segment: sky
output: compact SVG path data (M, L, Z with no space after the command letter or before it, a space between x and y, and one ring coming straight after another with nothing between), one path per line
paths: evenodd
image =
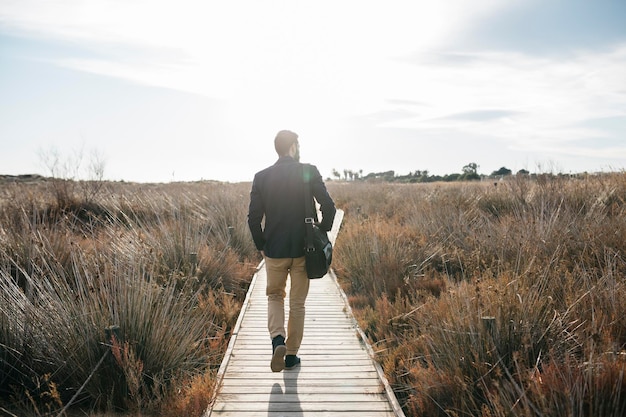
M300 134L301 161L315 164L325 178L346 169L366 173L394 170L400 176L419 170L435 175L458 173L469 163L475 163L482 175L501 169L567 173L623 171L626 167L626 0L515 0L361 1L163 0L0 0L0 174L50 174L54 165L58 174L86 179L94 175L93 161L104 168L104 179L145 182L213 180L233 182L250 181L256 172L276 162L273 137L284 128Z

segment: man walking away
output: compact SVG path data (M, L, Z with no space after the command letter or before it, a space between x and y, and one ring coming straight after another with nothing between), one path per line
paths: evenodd
M310 184L311 194L320 205L322 217L319 227L327 232L331 229L336 211L334 203L327 190L318 169L310 164L305 171L299 160L298 134L284 129L275 136L274 145L279 158L275 164L257 173L252 184L248 217L248 223L256 247L264 257L267 277L266 294L268 298L268 328L272 342L273 352L270 367L273 372L292 369L300 365L300 359L297 355L303 336L306 298L309 290L309 280L306 273L304 251L305 227L305 205L304 187ZM284 301L286 294L286 284L288 274L291 278L288 327L285 331L285 316ZM262 227L263 217L265 221Z

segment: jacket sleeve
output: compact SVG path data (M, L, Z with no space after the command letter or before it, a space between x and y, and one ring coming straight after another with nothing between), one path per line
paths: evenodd
M316 166L312 166L311 189L314 198L320 205L320 210L322 214L322 219L319 225L320 229L327 231L331 230L336 212L335 204L328 192L326 188L321 175Z
M259 180L255 177L250 195L250 202L248 214L248 223L255 246L260 251L264 249L265 244L265 240L261 225L265 212L264 206L260 191L258 188L259 184L258 185Z

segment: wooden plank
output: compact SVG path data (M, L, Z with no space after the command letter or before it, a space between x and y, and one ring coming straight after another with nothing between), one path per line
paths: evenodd
M353 327L339 324L335 324L333 327L327 328L319 328L315 327L305 328L306 332L304 336L307 338L312 336L327 335L333 335L340 332L347 332L353 335L357 335L357 330ZM270 339L266 326L261 327L251 326L240 330L237 335L240 336L246 335L250 336L254 335L257 336L261 336L269 341Z
M384 388L379 384L371 384L367 383L359 384L354 384L350 386L342 385L310 385L303 386L302 384L296 385L280 384L270 381L266 381L262 384L255 381L254 385L239 386L237 385L224 385L220 391L220 395L237 394L266 394L273 389L277 389L272 385L279 385L283 393L288 394L298 393L298 385L301 388L306 388L306 394L299 393L305 395L316 395L329 394L333 395L350 394L384 394ZM384 397L378 396L382 399Z
M374 378L378 377L368 372L374 372L370 364L367 365L354 366L331 370L323 367L314 367L306 366L306 370L304 370L297 376L293 379L340 379L344 379L351 375L360 374L357 378ZM226 377L234 378L238 377L254 379L256 374L260 378L264 377L268 370L268 364L257 367L233 366ZM289 379L287 376L285 379Z
M214 415L222 417L394 417L397 415L392 412L383 412L379 411L373 412L360 411L354 412L336 411L302 411L286 413L285 412L277 411L261 410L263 411L224 411L214 412Z
M348 340L356 344L360 344L357 338L358 334L353 329L349 329L340 329L334 332L322 332L318 331L316 332L310 331L305 333L303 340L313 343L317 341L332 340ZM256 340L267 343L271 348L271 340L268 334L241 332L237 335L240 340L244 339L249 340Z
M387 412L392 411L391 407L388 402L346 402L342 403L334 402L284 402L270 401L269 404L261 404L254 402L249 402L245 403L239 402L234 402L230 403L220 402L214 406L214 411L235 411L239 412L246 411L258 411L263 405L267 411L296 413L299 411L313 412L314 411L365 411L369 412L376 411L383 411Z
M359 355L363 353L362 349L350 346L339 347L332 349L317 349L314 347L302 346L298 354L302 359L304 361L307 355L313 355L336 354L334 353L345 355ZM244 350L243 348L240 350L250 354L262 355L264 357L268 357L268 362L270 355L266 346L254 345L247 345Z
M352 363L359 363L362 361L368 364L371 364L371 360L364 357L354 358L349 353L341 352L343 354L322 354L308 355L306 358L306 362L307 366L316 366L318 363L327 364L331 366L340 365L349 361ZM259 355L251 352L243 352L232 355L230 362L236 364L242 361L248 363L252 366L257 363L268 365L269 361L269 356L267 357L260 358Z
M338 379L343 380L348 379L352 380L359 379L377 379L378 377L374 369L370 368L370 371L346 372L333 373L321 372L314 372L302 371L300 376L298 373L274 373L274 375L269 375L267 369L263 372L241 372L235 369L225 375L225 379L237 379L237 378L249 380L258 379L268 379L272 380L277 379L281 380L298 379L304 376L307 380L318 379L327 380Z
M332 336L327 337L319 336L305 336L303 339L301 348L309 348L318 350L331 349L337 345L350 345L356 348L361 348L361 346L356 339L356 334L349 333L342 336ZM238 338L238 342L242 343L244 346L249 345L259 346L261 348L265 348L271 356L272 349L271 342L267 337L240 335Z
M329 371L336 370L356 365L363 364L371 365L371 359L362 355L363 351L347 350L338 350L331 352L310 352L302 348L298 355L301 359L303 365L306 364L306 368L319 367ZM241 351L231 357L231 361L233 365L238 364L251 367L257 364L263 364L269 366L271 356L269 353L265 354L252 350L247 351ZM300 369L304 370L305 366L301 366Z
M349 329L341 329L341 331L333 332L306 332L303 338L306 342L327 341L333 341L337 340L342 341L349 341L355 344L359 344L356 331ZM265 343L271 346L270 339L268 334L254 333L246 333L238 332L238 340L257 340Z
M326 402L337 402L341 403L354 402L366 403L367 402L386 402L386 399L377 393L372 394L362 393L334 393L330 392L320 393L309 393L303 394L295 392L287 393L280 388L275 388L269 393L262 393L258 394L248 393L228 394L222 393L221 400L226 403L243 402L266 403L277 399L281 402L293 403L300 402Z
M286 387L291 386L296 386L319 389L333 390L337 387L368 387L378 389L382 385L371 373L368 378L361 377L348 380L336 377L332 378L322 378L317 375L318 379L290 378L284 379L279 375L275 375L270 372L266 372L263 376L257 375L258 378L248 378L240 376L237 378L231 378L228 373L224 379L233 379L232 384L224 385L223 389L230 388L235 390L242 389L246 387L257 387L262 390L274 384L278 383Z

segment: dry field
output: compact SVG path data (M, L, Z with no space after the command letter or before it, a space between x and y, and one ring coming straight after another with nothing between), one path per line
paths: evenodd
M337 243L336 271L350 298L359 320L372 342L407 416L626 416L626 177L623 173L572 179L560 177L515 178L501 182L418 185L383 185L353 184L332 188L333 196L346 212Z
M548 175L497 182L413 184L328 183L328 189L346 216L337 241L334 267L362 327L369 336L407 416L621 416L626 414L626 259L626 174L619 173L573 179ZM82 183L36 179L0 182L0 415L54 415L70 404L70 415L103 415L121 411L128 415L199 416L211 398L214 376L258 258L245 223L250 184L179 183L155 185L116 183Z
M4 182L0 189L0 372L0 410L10 415L56 415L67 404L76 414L122 411L135 415L200 415L211 398L215 372L220 363L249 282L260 259L250 239L246 219L249 184L226 185L215 183L144 185L117 183L79 183L49 180L25 182Z

